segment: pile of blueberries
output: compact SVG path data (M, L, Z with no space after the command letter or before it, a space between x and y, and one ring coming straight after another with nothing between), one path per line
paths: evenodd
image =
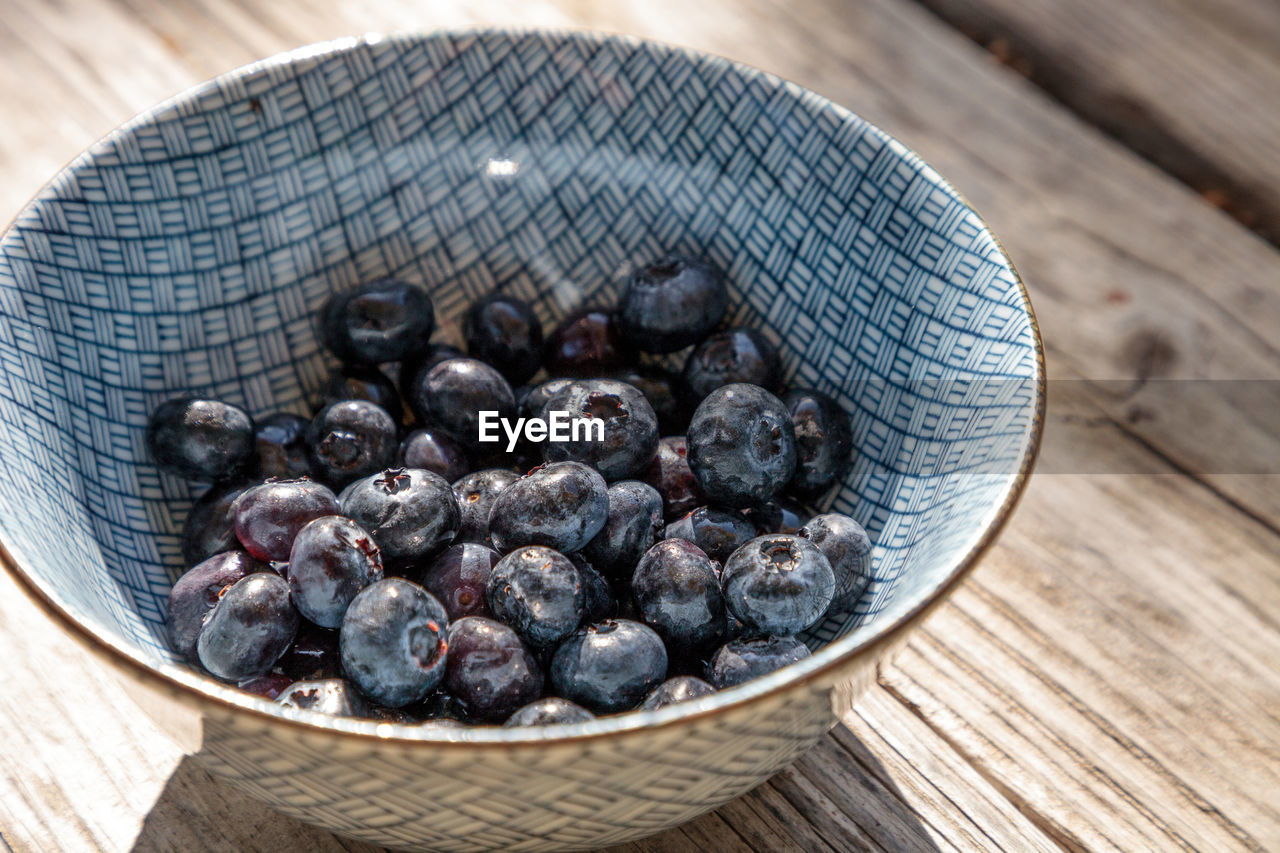
M824 494L845 475L853 448L849 417L832 398L811 389L783 389L779 354L754 328L719 328L730 296L721 272L698 259L670 257L632 271L616 306L586 308L566 316L546 339L530 305L504 294L491 295L470 306L461 323L467 351L430 341L436 322L428 293L402 280L376 280L332 296L318 322L325 347L339 359L313 418L277 412L257 419L227 402L187 396L162 403L150 418L147 447L162 470L213 485L192 508L181 541L188 569L171 589L167 625L174 650L211 675L296 709L433 726L474 724L547 725L689 700L773 671L810 654L796 634L854 605L869 579L871 544L860 524L841 514L810 515L799 504ZM603 440L520 441L515 450L478 440L482 410L512 421L560 412L603 420ZM681 374L666 370L654 357L690 348Z

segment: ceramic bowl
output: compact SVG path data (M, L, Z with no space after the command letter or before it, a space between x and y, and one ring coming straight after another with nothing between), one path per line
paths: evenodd
M337 41L275 57L207 82L125 124L68 165L19 215L0 241L0 534L4 565L45 611L113 668L156 720L215 774L298 819L384 846L444 850L550 850L619 843L676 825L742 794L794 760L835 724L911 629L956 586L1007 520L1036 456L1044 397L1041 346L1027 295L1003 250L978 215L919 157L866 121L796 85L727 60L623 37L583 33L486 31ZM147 414L164 398L187 391L229 399L255 413L306 410L328 369L312 316L331 291L386 274L425 283L446 326L472 299L501 287L534 303L545 325L583 303L609 300L629 266L671 251L702 255L726 270L734 291L731 321L764 329L781 347L789 382L833 393L853 416L856 461L844 485L821 504L863 521L876 543L873 580L853 612L830 618L805 636L815 654L786 670L688 704L552 729L421 730L289 711L200 675L168 651L164 625L167 591L182 567L178 534L196 491L157 470L143 447Z

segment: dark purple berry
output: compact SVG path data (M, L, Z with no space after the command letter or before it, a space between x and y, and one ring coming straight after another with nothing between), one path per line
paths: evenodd
M640 706L640 710L653 710L709 695L715 692L715 688L700 678L689 676L678 676L668 679L651 691Z
M474 542L463 542L449 547L434 559L422 575L421 585L443 604L451 621L471 616L489 617L491 613L486 598L489 580L500 556L495 550Z
M843 479L850 466L852 449L852 428L849 416L833 398L812 389L794 389L783 394L781 399L791 413L796 438L797 466L790 483L790 490L801 497L816 497Z
M248 489L239 497L234 506L236 535L246 551L261 560L283 562L289 560L294 538L305 525L319 517L339 514L339 503L335 494L325 486L307 479L270 482Z
M328 405L315 416L308 429L307 441L310 449L312 467L319 478L339 489L353 481L385 469L393 464L398 447L397 425L390 414L376 404L362 400L349 400Z
M728 305L728 290L720 272L704 261L683 257L671 256L634 270L626 283L619 306L618 320L624 339L646 352L661 353L673 352L700 341L718 325L725 315Z
M645 470L642 479L654 487L663 498L664 518L669 522L681 517L696 508L701 501L693 474L688 464L686 438L682 436L671 436L660 439L655 458Z
M320 407L348 400L362 400L373 403L387 412L398 423L403 417L402 403L396 386L384 372L371 365L342 365L331 372L324 389Z
M455 481L451 487L460 511L460 525L456 540L483 543L490 543L489 517L492 506L499 493L508 486L520 479L520 475L506 469L492 468L474 472Z
M739 511L707 506L698 508L666 526L662 536L664 540L682 539L693 543L715 561L723 564L740 547L758 535L755 525Z
M798 535L812 542L829 561L835 577L835 592L829 612L851 611L871 580L873 546L865 530L857 521L843 514L831 513L813 516L800 531Z
M744 623L749 631L774 635L792 635L809 627L819 620L831 604L835 587L835 578L828 560L812 542L794 535L772 534L754 539L734 552L723 568L722 579L725 601L730 612Z
M224 591L249 574L264 570L265 566L243 551L233 550L214 555L190 569L173 585L168 598L167 625L171 645L176 653L189 660L194 660L197 639L206 618Z
M609 581L580 554L567 555L578 570L581 578L584 592L584 607L583 624L592 624L603 621L615 615L617 604Z
M488 583L487 598L493 616L512 627L532 646L545 647L553 645L571 634L581 623L585 610L585 595L581 575L575 565L564 555L546 547L531 546L518 549L502 558L494 567Z
M746 516L757 529L758 535L775 533L796 534L810 519L811 513L802 507L784 499L777 499L746 510Z
M305 438L309 420L291 413L275 413L256 420L255 433L256 475L261 478L292 479L310 476L311 470Z
M543 687L543 676L541 668L531 652L512 629L501 623L483 617L466 617L451 624L448 633L448 651L445 680L446 689L466 707L468 717L479 722L501 722L518 709L541 696Z
M241 547L235 532L235 501L253 484L241 482L231 485L215 485L202 495L194 504L184 524L181 541L182 553L187 566L193 566L216 554Z
M699 490L711 502L737 508L763 503L773 497L793 475L796 457L794 433L790 413L776 397L763 388L747 384L730 384L717 389L704 399L693 415L687 437L688 461Z
M463 328L469 354L493 366L513 384L519 384L529 379L539 368L543 343L542 325L527 303L509 296L495 294L475 302L463 318Z
M346 680L338 678L298 681L289 686L276 700L278 704L284 707L311 711L333 716L350 717L368 717L372 714L369 706L353 687Z
M288 580L294 603L303 617L323 628L339 628L343 623L343 617L349 604L362 589L382 579L383 569L380 553L369 533L349 518L333 515L314 520L303 527L294 540L288 567Z
M568 441L547 441L542 448L548 462L574 461L593 466L608 481L623 479L639 473L650 463L657 451L658 433L656 417L645 396L632 386L612 379L585 379L569 384L554 394L544 407L544 417L549 419L552 412L566 412L569 419L588 418L603 420L602 436L591 429L581 430L575 440L572 432Z
M228 681L241 682L265 675L293 642L300 619L290 600L288 582L272 572L257 572L246 576L224 591L206 618L197 641L197 654L202 665L215 676Z
M272 700L276 699L293 684L294 680L287 676L276 672L269 672L264 675L241 683L237 685L241 690Z
M409 433L401 444L398 457L399 464L404 467L423 469L436 473L451 483L466 475L471 469L466 451L461 445L437 430L418 429Z
M434 328L434 315L431 300L424 289L406 282L389 278L370 282L333 294L321 311L321 336L328 349L344 362L356 364L372 364L400 360L425 346Z
M580 723L595 719L594 715L575 703L558 697L548 697L534 701L518 710L504 723L505 727L525 727Z
M662 498L653 487L638 481L628 480L612 484L608 490L608 515L604 527L582 550L583 556L608 576L629 581L630 575L639 559L660 537L662 526Z
M460 513L451 487L445 479L427 470L393 468L351 483L338 498L344 514L367 529L387 559L402 561L422 559L430 556L452 542L460 524Z
M408 403L424 426L437 429L472 452L493 449L479 440L480 412L497 412L494 417L512 419L515 413L514 393L506 380L496 369L485 363L472 358L455 358L442 361L429 368L424 368L414 377L409 386Z
M366 697L385 706L396 708L421 700L441 682L445 670L447 615L442 605L418 585L401 578L388 578L364 588L350 604L343 620L340 635L340 648L344 672Z
M603 376L629 362L633 352L623 341L614 315L607 308L587 307L573 312L563 317L548 339L544 351L544 363L549 374L554 376L587 377Z
M679 377L663 368L649 365L622 368L611 374L610 378L625 382L640 390L652 407L658 420L660 435L684 434L688 423L688 411L679 396Z
M230 479L241 473L252 459L254 448L254 422L245 411L233 405L218 400L183 397L168 400L155 409L148 422L145 441L157 465L164 471L187 479L208 482Z
M809 656L810 650L800 641L792 637L767 637L765 638L732 640L720 648L712 658L707 667L708 680L716 689L726 689L772 672Z
M716 565L697 545L682 539L669 539L655 545L638 561L632 581L632 593L644 622L656 630L676 656L697 655L721 642L725 632L725 606Z
M759 331L749 328L739 328L713 334L696 347L688 357L682 375L682 380L686 402L694 407L714 389L733 383L749 383L776 392L782 383L782 368L777 349Z
M542 545L567 554L579 550L603 529L608 513L608 496L606 483L596 470L577 462L560 462L540 466L500 491L492 505L489 517L489 530L495 549L503 554L523 545Z
M655 687L665 679L667 670L667 653L660 637L651 629L641 624L624 620L609 620L578 631L562 643L553 657L550 673L553 687L557 693L599 714L615 713L632 709Z

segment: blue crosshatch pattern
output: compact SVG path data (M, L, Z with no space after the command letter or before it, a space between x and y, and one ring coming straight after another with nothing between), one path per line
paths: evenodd
M992 515L1021 459L1034 413L1036 362L1033 328L1013 274L980 219L918 158L866 122L795 86L718 61L622 38L496 33L368 40L342 52L264 63L249 73L214 81L134 122L81 156L21 213L0 248L0 537L69 610L159 662L169 660L163 632L164 599L181 563L177 537L195 490L155 470L142 445L147 413L164 398L184 391L221 396L260 414L283 409L302 413L327 372L311 318L329 292L375 276L398 275L430 286L441 318L454 317L476 296L501 287L534 301L545 324L582 303L610 298L629 265L669 251L700 253L726 269L738 295L733 320L765 327L783 351L791 382L830 391L852 413L858 452L848 483L824 504L862 519L877 542L874 582L855 610L810 632L814 645L908 605L942 580Z

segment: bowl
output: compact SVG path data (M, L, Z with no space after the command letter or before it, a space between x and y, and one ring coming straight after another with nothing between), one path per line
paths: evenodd
M42 609L114 671L157 722L211 771L290 816L379 845L436 850L580 848L628 841L686 821L749 790L802 754L844 714L915 625L953 589L998 534L1025 484L1039 443L1044 403L1042 350L1027 294L996 238L950 185L904 146L857 116L794 84L721 58L619 36L575 32L481 31L340 40L273 57L202 84L123 125L67 166L25 207L0 240L0 538L4 566ZM168 651L164 626L167 591L182 568L178 537L195 489L158 471L143 448L148 413L180 391L218 396L258 413L307 410L328 369L312 316L329 293L365 279L394 274L430 287L440 319L456 318L468 302L499 287L533 302L545 325L583 303L610 300L627 268L670 251L702 255L726 270L735 293L731 321L761 328L780 345L790 383L830 392L851 412L857 450L850 476L820 506L856 516L876 541L872 581L855 608L806 632L814 655L784 670L692 703L549 729L431 730L287 710L196 673Z

